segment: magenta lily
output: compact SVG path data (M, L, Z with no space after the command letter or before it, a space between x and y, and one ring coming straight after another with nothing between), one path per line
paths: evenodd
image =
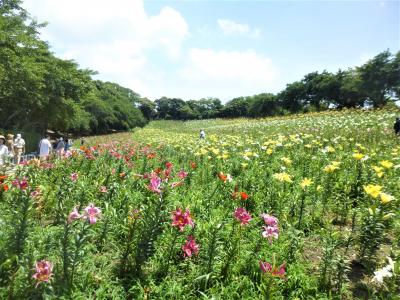
M156 193L160 194L161 192L161 188L160 188L162 181L160 178L153 174L152 175L150 181L150 185L148 187L149 190Z
M199 250L199 246L196 242L193 236L189 235L187 240L185 244L185 245L182 246L182 249L184 253L184 257L190 257L193 255L198 255Z
M188 173L183 170L182 169L179 173L178 171L178 177L182 179L183 179L187 177Z
M267 226L277 226L278 224L278 219L275 217L271 215L263 213L262 215L261 213L261 217L262 217L264 221Z
M250 214L243 208L237 208L234 213L234 217L239 221L242 226L245 225L247 225L252 218Z
M263 237L268 239L271 244L273 239L278 239L279 235L279 231L278 227L272 226L263 226L264 230L262 233L262 235Z
M70 214L69 213L68 219L68 223L72 223L75 220L82 218L82 215L80 215L77 209L77 207L76 205Z
M36 262L35 268L36 272L32 277L33 278L37 280L36 287L42 282L48 282L53 274L52 273L53 266L51 262L49 261L44 260Z
M75 182L78 178L78 174L77 173L73 173L70 175L70 179Z
M187 208L184 214L180 208L178 209L172 213L172 217L171 217L173 221L171 226L175 226L179 227L179 230L183 232L186 225L193 227L194 227L194 223L190 214L190 212Z
M261 270L263 273L267 273L273 276L274 277L278 277L282 279L284 279L286 271L285 270L286 265L284 264L280 265L279 267L273 266L267 262L265 262L259 261L259 265Z
M28 183L26 179L27 178L24 178L21 180L17 178L16 179L12 181L12 185L17 188L23 190L27 189L28 187Z
M84 220L89 219L89 223L91 224L95 224L97 221L101 213L101 209L94 206L92 203L84 209L84 214L83 218Z

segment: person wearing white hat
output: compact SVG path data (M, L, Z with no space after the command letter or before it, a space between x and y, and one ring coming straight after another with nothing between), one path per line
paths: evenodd
M58 156L62 156L64 153L65 143L63 137L60 137L56 147L56 151L58 155Z
M8 154L8 147L5 145L6 141L5 137L1 135L0 136L0 165L3 165Z
M21 157L24 152L25 154L25 141L22 137L21 134L17 134L17 136L15 140L14 141L14 155L15 163L18 164L20 163Z

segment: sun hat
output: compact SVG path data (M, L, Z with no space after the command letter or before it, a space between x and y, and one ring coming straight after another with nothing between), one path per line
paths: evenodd
M3 139L4 143L6 143L6 140L4 136L2 135L0 135L0 139Z

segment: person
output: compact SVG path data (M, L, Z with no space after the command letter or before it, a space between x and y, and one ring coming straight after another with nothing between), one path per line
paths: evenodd
M49 155L52 148L51 144L49 140L49 135L47 135L40 141L39 146L39 155L41 159L46 159Z
M400 118L398 117L397 117L393 127L396 135L400 135Z
M14 157L14 135L12 134L7 134L7 136L6 143L5 143L8 148L9 157L10 156Z
M65 150L64 148L65 152L69 150L72 146L73 142L72 139L68 139L66 144L65 145Z
M4 136L0 135L0 166L4 164L9 152L8 149L8 147L4 144L6 144L6 140Z
M56 151L59 156L60 156L64 153L65 143L63 139L63 137L60 137L56 147Z
M205 139L206 135L205 131L202 129L200 131L200 139Z
M17 134L17 136L15 140L14 141L14 160L15 164L19 164L20 163L22 154L25 153L25 141L22 137L21 134Z
M50 140L52 147L53 150L56 151L59 140L57 137L54 141L52 141Z
M81 146L83 146L85 142L85 138L83 137L82 136L80 140Z

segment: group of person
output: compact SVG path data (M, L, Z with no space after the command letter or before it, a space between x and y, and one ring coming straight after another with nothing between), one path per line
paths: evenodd
M63 137L58 138L54 143L54 144L51 143L49 134L48 136L47 134L39 143L39 157L43 159L45 159L53 152L54 152L59 156L63 155L63 154L71 148L73 143L72 139L69 139L65 142Z
M10 162L15 164L19 164L23 158L23 155L26 153L25 148L25 140L23 139L21 134L17 134L15 140L13 134L8 134L6 137L0 134L0 166L7 162ZM41 139L38 146L39 154L39 158L45 159L53 152L60 156L70 149L73 143L72 138L65 141L63 137L58 138L52 145L49 134L47 135L42 139Z
M23 139L21 134L17 134L15 140L13 134L9 134L8 133L7 138L2 135L0 135L0 165L4 164L6 160L10 160L17 164L19 164L21 160L23 153L25 153L25 140Z

